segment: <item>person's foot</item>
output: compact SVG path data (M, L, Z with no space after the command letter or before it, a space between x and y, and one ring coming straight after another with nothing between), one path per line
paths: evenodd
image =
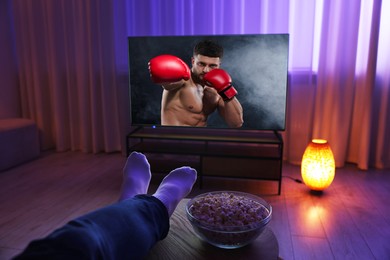
M119 201L134 197L135 195L142 194L146 194L148 189L151 178L150 165L147 159L144 154L136 152L132 152L128 158L123 170L123 181Z
M196 170L190 167L184 167L178 168L170 172L163 180L157 189L157 191L152 195L161 201L166 207L168 211L169 216L171 216L178 204L183 198L189 194L196 180L197 176Z

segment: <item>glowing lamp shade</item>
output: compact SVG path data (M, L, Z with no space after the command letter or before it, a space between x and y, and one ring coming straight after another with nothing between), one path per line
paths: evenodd
M334 178L335 174L335 162L333 154L329 144L328 144L327 140L319 139L313 139L311 143L310 142L305 151L302 159L301 168L301 173L303 181L311 190L321 191L327 188L332 182Z

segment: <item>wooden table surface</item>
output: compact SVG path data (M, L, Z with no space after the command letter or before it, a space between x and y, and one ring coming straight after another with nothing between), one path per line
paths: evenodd
M168 236L163 240L157 243L146 259L171 259L178 260L183 259L187 260L194 259L211 259L215 260L220 259L246 259L257 259L266 260L270 259L274 260L278 259L279 251L279 247L277 239L271 229L267 227L259 237L250 244L244 247L236 249L224 249L218 248L200 240L195 234L189 221L185 213L185 206L189 199L183 199L178 206L170 220L170 230Z

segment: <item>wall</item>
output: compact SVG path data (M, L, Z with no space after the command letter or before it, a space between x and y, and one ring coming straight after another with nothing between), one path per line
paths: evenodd
M0 1L0 72L0 89L1 93L0 98L0 119L4 118L21 117L21 113L19 91L19 87L17 75L17 67L14 46L14 39L12 29L12 21L10 14L11 0L7 0L3 1Z

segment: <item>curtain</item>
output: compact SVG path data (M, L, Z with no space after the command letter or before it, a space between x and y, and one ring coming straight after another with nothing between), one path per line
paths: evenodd
M332 147L338 168L346 162L356 163L359 168L366 169L370 167L390 168L390 104L390 48L389 17L386 12L390 10L389 1L372 0L318 1L306 0L128 0L109 1L75 0L43 0L31 1L13 0L13 14L15 22L15 38L22 92L23 113L37 121L42 132L45 146L55 146L57 150L110 151L121 149L129 120L128 116L127 77L127 36L160 35L245 34L270 33L289 33L290 37L286 130L283 134L285 144L284 156L289 162L300 163L305 147L312 138L323 138L328 140Z
M16 55L18 60L22 109L23 116L34 119L37 123L41 132L41 145L45 150L55 147L57 151L76 150L87 152L110 152L120 150L123 125L124 109L119 105L123 105L123 92L127 93L127 83L124 87L120 84L121 80L118 76L115 56L114 31L114 8L111 1L92 1L64 0L57 1L43 0L32 1L14 0L12 4L15 34Z

